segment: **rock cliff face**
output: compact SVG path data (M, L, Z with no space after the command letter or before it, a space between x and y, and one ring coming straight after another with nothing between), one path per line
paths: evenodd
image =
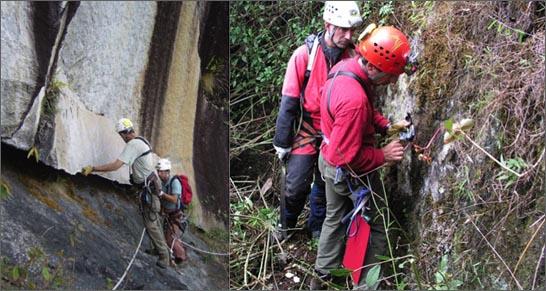
M397 237L409 242L408 247L397 248L400 255L416 254L418 274L410 274L422 282L436 282L432 287L454 289L464 282L460 288L527 289L543 286L544 252L544 240L539 231L544 220L544 74L544 2L483 2L461 1L457 2L426 2L412 7L408 2L397 5L397 22L414 41L411 48L419 54L420 68L413 77L401 76L396 86L392 86L382 94L382 109L395 120L403 119L406 113L411 111L417 134L414 143L423 146L430 142L430 164L418 159L418 154L408 150L401 165L386 170L385 186L390 199L389 204L402 228ZM467 132L469 138L462 138L447 145L442 142L445 120L459 121L464 118L472 118L476 123ZM444 258L450 277L444 282L434 281L441 267L440 258ZM513 170L519 171L520 177L510 173L487 156L482 149ZM441 134L439 139L430 141L438 128ZM407 285L411 288L421 288L426 285Z
M204 228L225 227L227 219L218 213L217 207L210 209L202 206L202 197L214 197L221 201L227 201L227 183L213 193L199 191L208 181L195 179L194 168L195 161L217 168L219 162L206 155L196 156L193 147L194 128L199 128L202 122L196 114L198 100L208 98L200 93L201 64L199 50L200 32L210 5L192 2L182 3L129 2L125 3L2 3L2 142L26 151L36 148L41 162L74 175L86 164L103 164L116 159L125 144L113 129L115 121L123 117L130 118L136 126L137 133L149 139L157 155L173 160L174 171L188 175L196 194L192 215L198 225ZM98 175L122 183L128 183L128 168L123 167L116 172ZM205 125L228 131L222 115L217 115ZM208 148L209 152L225 153L225 149ZM227 169L227 156L221 166ZM222 99L227 102L227 93Z
M2 202L2 254L13 264L24 261L31 246L41 247L47 255L65 249L65 258L75 257L72 286L82 288L105 289L106 277L115 281L122 273L138 241L142 225L136 201L127 197L128 170L126 166L115 172L84 178L76 174L84 165L108 163L118 157L125 144L114 130L114 123L121 117L131 118L138 133L150 141L157 156L170 158L173 163L173 172L186 174L195 193L189 213L191 222L201 230L225 232L227 224L227 168L227 112L222 105L203 110L202 104L227 104L228 92L218 95L205 94L201 87L202 73L208 73L209 54L221 47L227 52L228 41L202 50L200 41L209 41L203 33L227 35L227 13L219 18L223 25L215 28L208 23L209 12L227 9L226 3L174 2L50 2L42 3L2 2L1 98L2 184L9 188L11 196ZM133 289L148 288L217 289L227 287L227 271L220 260L204 261L199 254L190 252L190 260L182 277L173 272L156 274L153 257L139 255L131 273L140 275L128 279L126 287ZM225 133L209 144L202 138L207 131ZM210 248L190 233L188 238L205 250ZM227 72L214 71L216 78L227 78ZM220 53L217 57L227 64L227 54ZM84 235L74 241L74 231ZM26 160L27 151L35 156ZM76 230L83 223L85 231ZM61 260L59 256L52 256L53 260Z

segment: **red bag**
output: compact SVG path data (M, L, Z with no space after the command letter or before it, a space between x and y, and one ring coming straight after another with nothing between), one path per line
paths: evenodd
M174 178L178 179L178 180L181 184L182 187L181 202L184 206L186 206L190 204L192 199L192 190L188 180L187 176L186 176L182 174L178 174L180 175L175 175ZM173 179L172 178L171 183L175 180ZM172 190L172 186L171 184L171 188ZM180 208L180 204L178 208Z
M343 267L352 271L351 273L353 280L355 286L358 285L362 271L362 266L366 265L364 261L370 235L370 227L366 220L365 221L359 213L351 223L349 231L350 234L347 239L344 257L343 258Z

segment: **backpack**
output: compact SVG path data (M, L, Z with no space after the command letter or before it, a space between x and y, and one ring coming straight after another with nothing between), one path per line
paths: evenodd
M181 210L182 206L186 206L190 204L192 199L192 190L187 177L188 176L182 175L184 174L173 175L173 179L171 179L171 185L169 185L169 188L172 189L172 184L175 179L177 179L180 183L182 187L182 191L180 200L178 202L177 208Z

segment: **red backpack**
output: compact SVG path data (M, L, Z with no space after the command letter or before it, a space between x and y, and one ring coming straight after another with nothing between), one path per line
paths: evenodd
M188 180L187 176L186 176L182 174L180 174L172 176L176 178L171 180L171 184L176 179L179 181L182 187L181 201L180 202L185 206L189 205L191 203L192 197L192 190ZM171 190L172 189L172 185L170 185ZM181 205L178 205L179 209Z

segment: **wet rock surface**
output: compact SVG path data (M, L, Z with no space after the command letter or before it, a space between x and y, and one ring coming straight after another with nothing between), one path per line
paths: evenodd
M115 284L126 268L137 246L143 227L135 196L128 187L97 177L70 176L62 172L26 159L24 153L2 144L2 181L9 187L10 196L2 200L0 205L1 231L1 256L7 259L10 265L23 264L28 258L29 250L34 247L41 248L49 259L49 263L52 268L62 268L66 277L66 288L106 289L109 284ZM226 269L227 259L203 254L187 248L188 260L179 265L176 269L171 268L164 270L155 266L156 258L142 252L151 245L146 237L126 278L119 288L128 289L188 289L192 290L221 289L227 286L228 274ZM183 241L202 249L209 250L208 245L191 232L196 230L191 227L183 236Z

